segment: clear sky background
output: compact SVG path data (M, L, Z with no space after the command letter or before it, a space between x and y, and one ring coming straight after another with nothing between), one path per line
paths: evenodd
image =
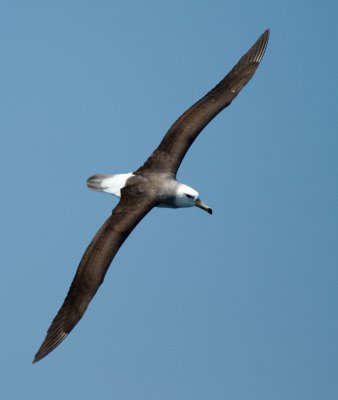
M338 369L337 170L338 164L337 117L337 6L335 1L125 1L0 1L0 103L1 227L2 267L1 271L0 398L7 400L25 399L214 400L332 400L338 397ZM177 117L219 81L268 26L272 33L265 57L254 78L231 105L206 128L190 150L179 172L179 179L198 190L203 200L215 210L212 216L198 209L154 209L132 234L115 259L103 285L84 316L69 337L53 353L36 365L30 364L66 294L84 250L117 201L110 196L89 191L85 184L87 177L98 172L109 173L130 172L142 164Z

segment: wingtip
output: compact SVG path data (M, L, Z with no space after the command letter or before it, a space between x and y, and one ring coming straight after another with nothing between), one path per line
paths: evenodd
M255 62L259 64L261 62L266 50L269 40L270 33L270 29L268 27L261 35L256 42L252 47L246 54L250 57L246 60L250 62ZM246 59L246 56L242 57Z
M262 37L266 38L265 39L266 43L269 41L270 35L270 28L268 28L263 32Z
M42 344L39 349L34 358L32 363L34 364L39 361L45 357L55 349L68 335L68 333L62 331L61 334L55 336L55 337L51 336L51 338L47 333L47 336Z
M38 351L35 355L33 360L32 363L32 364L36 364L38 362L48 354L42 355L38 353L41 351Z
M261 36L262 40L263 38L264 40L266 44L266 46L268 42L270 37L270 28L267 28L263 33Z
M38 349L40 350L36 353L32 362L32 364L35 364L41 360L48 354L49 354L49 352L47 353L43 352L42 354L41 349Z
M34 357L33 362L32 360L32 364L35 364L45 357L48 354L40 355L39 354L39 350Z

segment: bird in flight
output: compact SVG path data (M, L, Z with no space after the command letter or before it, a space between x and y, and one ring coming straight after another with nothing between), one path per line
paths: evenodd
M87 182L88 187L93 190L110 193L120 198L119 202L108 219L104 223L96 234L83 255L68 293L61 307L48 330L46 337L35 356L33 363L42 359L57 347L67 336L83 316L88 306L104 279L106 273L114 257L131 232L153 207L161 207L176 208L197 206L212 215L212 210L201 200L197 191L190 187L176 180L176 174L185 155L203 128L219 113L229 105L253 76L264 55L269 40L269 30L266 30L232 69L216 86L178 118L165 135L160 144L142 166L134 172L125 174L106 175L100 174L90 177Z

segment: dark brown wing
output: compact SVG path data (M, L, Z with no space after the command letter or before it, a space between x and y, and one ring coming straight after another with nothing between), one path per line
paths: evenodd
M269 30L266 30L251 48L239 61L220 83L184 113L171 127L163 139L159 146L145 163L138 171L153 170L160 170L164 172L169 172L175 175L186 153L198 135L209 122L220 112L229 105L253 76L265 52L269 37Z
M109 217L95 236L85 252L77 270L76 274L63 304L48 330L47 335L36 355L33 362L39 361L57 347L65 338L82 317L95 294L102 283L106 273L114 257L125 240L135 227L142 219L153 207L154 205L150 199L144 198L139 199L137 195L130 194L126 188L122 190L122 197L119 203L113 211L112 215Z

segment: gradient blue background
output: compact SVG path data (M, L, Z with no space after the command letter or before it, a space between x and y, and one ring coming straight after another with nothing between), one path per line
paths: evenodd
M182 399L334 400L338 394L337 154L337 10L336 1L132 1L0 1L0 63L1 266L1 337L0 399L116 399L123 400ZM155 210L139 225L116 257L104 283L81 322L56 351L35 366L30 363L65 296L85 247L117 202L113 197L88 191L85 178L96 172L128 172L137 168L155 148L171 123L187 108L216 84L268 26L272 34L265 58L253 79L233 104L205 129L183 162L178 178L198 190L204 201L214 209L213 217L197 209Z

